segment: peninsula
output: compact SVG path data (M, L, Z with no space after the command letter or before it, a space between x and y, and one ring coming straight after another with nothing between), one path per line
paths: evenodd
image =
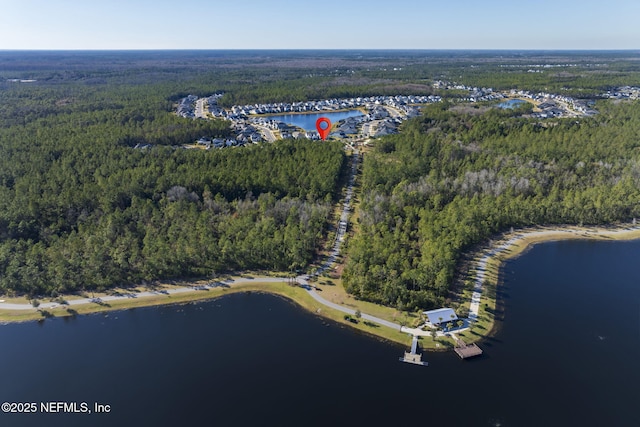
M564 238L638 238L639 163L637 153L639 75L635 70L611 86L601 64L616 68L618 59L583 56L579 67L552 57L492 59L470 73L462 73L471 57L439 58L436 65L420 56L391 55L385 60L398 66L381 66L374 60L353 61L339 55L329 68L270 68L274 76L246 86L256 75L250 67L228 69L215 65L217 58L204 58L216 69L203 79L199 66L187 64L146 87L137 84L149 71L145 66L108 64L98 56L85 63L85 74L58 79L58 63L35 64L30 72L7 68L2 95L5 112L0 132L9 155L1 160L0 318L6 322L211 298L237 291L263 291L281 294L320 314L378 336L408 344L408 335L423 336L421 347L449 348L457 337L471 343L491 333L495 312L499 262L531 242ZM273 118L283 114L331 113L358 110L357 115L337 123L328 142L317 141L314 133ZM428 322L423 312L449 306L458 314L455 321ZM131 80L124 88L97 83L98 70L110 69L113 81ZM568 70L589 72L591 80L567 77ZM11 63L13 53L2 53L0 60ZM289 86L281 85L284 72Z

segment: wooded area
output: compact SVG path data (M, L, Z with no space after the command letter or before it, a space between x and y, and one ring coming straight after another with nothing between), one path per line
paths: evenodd
M596 106L601 113L592 118L550 120L544 122L518 117L518 112L495 109L479 115L453 112L446 103L425 108L421 117L407 123L400 134L379 140L374 151L364 156L362 198L359 231L348 243L348 261L344 274L344 282L348 291L361 298L403 308L442 306L449 295L457 264L464 250L498 232L514 227L542 224L605 224L617 221L629 221L640 214L640 102L601 102Z
M226 150L186 150L179 147L202 136L225 136L229 129L228 122L182 119L173 114L174 83L137 84L126 69L123 76L116 73L104 82L86 81L93 76L62 77L54 82L26 84L2 82L0 100L0 293L36 295L47 295L133 284L163 278L205 276L218 272L264 269L286 271L302 268L313 259L326 231L346 160L340 143L287 141ZM138 143L147 143L153 146L142 150L132 148ZM117 85L111 79L123 79L127 82Z
M436 93L454 101L469 94L464 90L435 90L430 83L437 80L503 89L538 90L581 97L595 97L616 85L640 85L639 67L633 53L569 53L469 52L373 51L175 52L0 52L0 293L42 295L110 287L164 278L210 275L215 272L266 269L288 271L307 268L327 234L332 203L336 201L347 160L340 144L291 141L222 150L184 150L179 147L200 137L229 136L229 121L183 119L172 113L178 100L190 94L202 96L223 92L222 105L323 99L356 96ZM364 155L359 232L348 242L344 284L357 297L403 308L440 306L448 297L458 260L465 249L508 227L555 223L600 224L639 217L640 152L640 110L638 102L598 101L599 114L593 118L536 120L520 117L524 110L505 111L468 105L453 111L448 103L426 107L423 116L404 123L399 134L376 141L374 151ZM153 145L147 150L132 149L139 143Z

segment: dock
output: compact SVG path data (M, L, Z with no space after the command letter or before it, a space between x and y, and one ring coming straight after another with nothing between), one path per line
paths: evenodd
M399 361L423 366L428 366L427 362L422 361L422 355L417 353L418 335L413 335L411 348L411 352L405 352L403 357L399 358Z
M469 358L481 355L484 351L474 343L472 344L466 344L462 339L456 338L456 344L454 350L462 360L463 359Z

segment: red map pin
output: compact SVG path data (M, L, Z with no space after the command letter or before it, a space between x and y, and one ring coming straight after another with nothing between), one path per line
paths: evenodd
M327 118L325 117L321 117L317 119L316 124L316 128L320 136L323 141L326 140L327 137L331 129L331 121Z

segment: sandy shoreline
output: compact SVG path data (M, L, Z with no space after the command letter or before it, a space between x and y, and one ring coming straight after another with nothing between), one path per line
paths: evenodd
M43 300L36 309L24 298L10 298L0 297L0 323L43 320L49 317L62 317L169 304L176 304L213 299L237 292L266 292L286 297L311 312L347 325L384 339L406 344L408 339L406 333L386 327L372 327L345 321L344 314L313 299L308 291L298 286L291 286L285 277L248 277L244 275L214 281L186 282L175 285L166 284L150 289L121 290L110 294L97 294L91 297L67 296L65 304L52 300ZM473 337L465 333L465 341L472 342L490 335L494 326L494 318L492 311L496 306L496 298L489 296L486 287L498 285L499 270L506 260L518 256L531 246L538 243L571 239L610 240L627 240L640 239L640 226L630 226L624 227L579 227L573 226L524 229L504 234L489 247L479 252L471 272L473 277L473 290L469 299L469 319L482 326L474 329ZM355 308L359 301L349 300L337 304ZM371 309L370 303L362 302L363 314ZM425 348L433 347L427 338L421 345ZM381 305L380 309L390 309ZM326 292L331 288L323 287ZM389 318L394 323L396 318Z
M472 272L473 278L473 288L469 304L469 318L474 321L484 321L483 327L486 332L480 335L490 336L495 326L495 317L492 313L496 307L497 299L487 296L486 287L499 287L499 272L506 260L519 256L532 246L539 243L564 240L600 240L607 241L640 239L640 226L629 224L604 227L588 227L570 226L538 227L534 228L517 230L504 234L487 249L481 250ZM481 313L483 304L487 310Z
M239 276L213 281L186 282L175 285L165 284L149 289L118 290L117 294L97 294L90 296L65 296L65 304L52 299L42 299L37 309L23 298L12 298L0 297L0 312L0 324L34 321L44 321L48 318L67 317L89 314L104 314L111 312L143 307L150 307L208 301L236 293L267 293L283 297L295 303L309 312L353 328L382 339L406 345L409 336L400 331L400 324L395 328L372 324L363 320L355 323L344 318L344 310L352 310L351 304L345 304L337 310L315 299L311 290L299 285L292 285L289 278L279 277L254 276L250 278ZM384 324L386 320L376 319ZM367 316L363 309L363 317Z

